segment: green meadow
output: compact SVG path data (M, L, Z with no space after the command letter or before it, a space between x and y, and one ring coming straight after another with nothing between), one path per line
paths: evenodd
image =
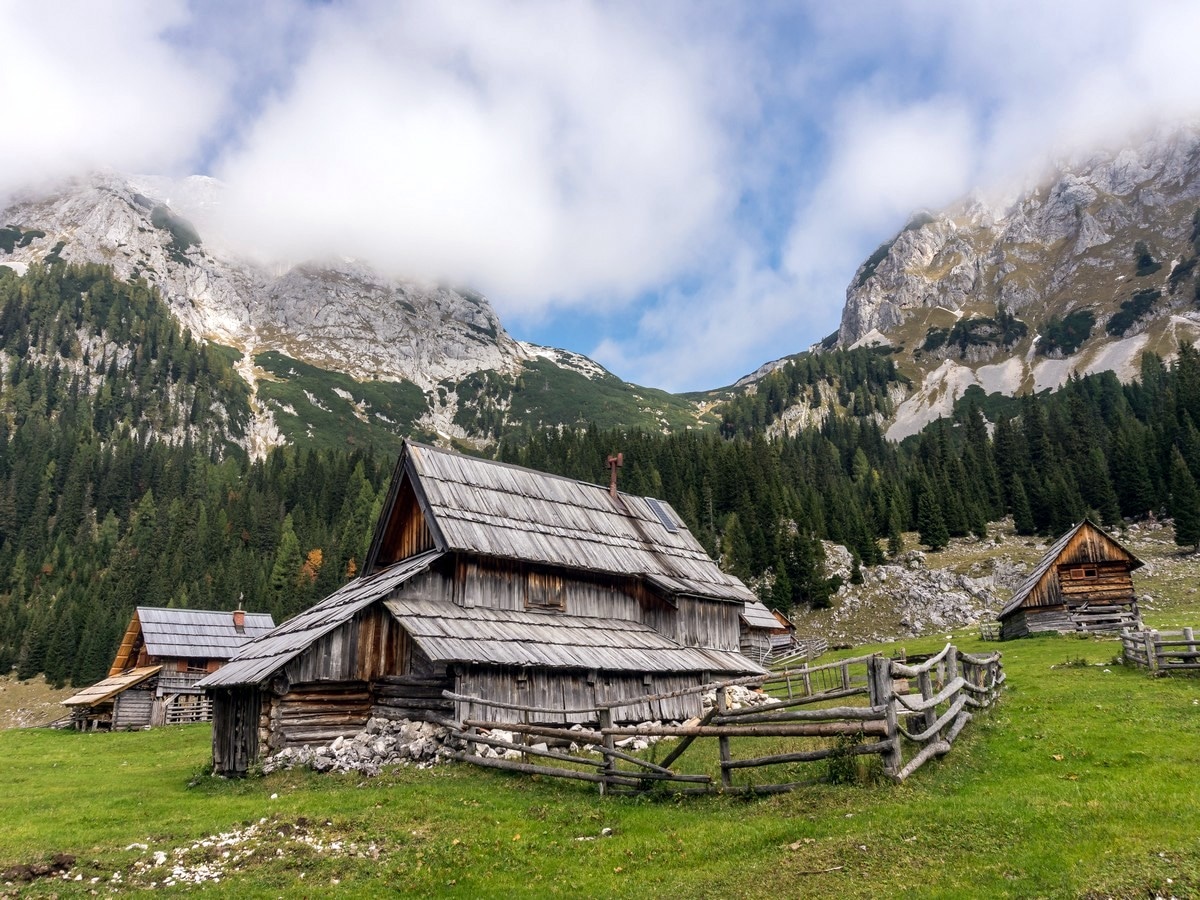
M378 895L516 896L873 897L1200 897L1200 678L1152 678L1114 662L1118 642L1053 636L993 645L959 633L954 642L971 653L1002 648L1009 681L1001 701L970 724L949 755L924 767L903 785L874 781L823 785L767 798L600 798L592 785L516 776L456 764L391 770L374 779L295 771L231 782L207 776L209 727L193 726L109 735L17 729L0 733L0 870L6 870L0 892L24 896L131 895L164 889L253 896ZM25 867L49 863L57 853L76 857L67 875L18 881ZM935 651L941 639L908 642L909 653Z

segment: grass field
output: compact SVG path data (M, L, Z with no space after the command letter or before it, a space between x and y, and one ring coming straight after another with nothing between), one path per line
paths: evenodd
M1010 681L1000 704L971 724L949 755L902 784L826 785L766 799L600 799L593 787L510 776L458 765L393 770L375 779L293 772L231 782L207 777L209 729L200 725L119 735L17 730L0 734L0 870L48 862L58 852L77 857L67 877L0 885L0 892L24 896L133 894L161 889L175 865L206 881L173 889L245 896L380 895L522 896L867 897L1200 897L1200 678L1158 679L1112 664L1118 642L1054 637L986 645L962 633L954 641L969 652L1002 648ZM910 653L935 650L942 638L907 642ZM251 829L222 845L216 835Z

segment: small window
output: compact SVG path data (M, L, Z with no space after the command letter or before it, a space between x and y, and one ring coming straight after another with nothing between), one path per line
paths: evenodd
M527 580L525 605L528 610L565 611L565 592L563 582L560 577L531 574Z
M1097 578L1097 570L1094 568L1085 568L1083 571L1083 578Z

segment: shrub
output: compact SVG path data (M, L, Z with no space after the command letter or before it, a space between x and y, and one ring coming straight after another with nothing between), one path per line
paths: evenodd
M1061 319L1054 317L1048 322L1041 336L1042 340L1039 344L1039 354L1048 355L1059 350L1065 355L1072 353L1089 337L1095 323L1095 315L1088 309L1079 309Z
M1122 336L1141 318L1152 308L1156 300L1161 297L1161 291L1157 289L1147 289L1136 292L1129 300L1122 303L1119 311L1111 317L1106 326L1106 332L1113 336Z

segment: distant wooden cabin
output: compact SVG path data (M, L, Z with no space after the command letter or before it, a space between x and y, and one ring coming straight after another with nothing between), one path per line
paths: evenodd
M217 772L242 773L265 753L357 733L371 716L461 721L470 717L516 722L520 712L487 705L487 700L545 708L582 709L601 701L663 693L701 684L712 678L761 672L761 668L739 653L739 619L754 595L737 579L721 571L666 502L408 442L403 447L361 576L316 605L246 646L230 664L203 681L214 702L213 761ZM701 713L695 694L614 709L616 720L683 719ZM483 704L444 700L443 690L483 698ZM585 715L545 716L549 722L588 721Z
M1100 527L1085 519L1053 544L1000 614L1001 639L1015 638L1038 632L1115 631L1128 627L1140 627L1140 618L1131 573L1144 564Z
M211 720L211 704L204 690L195 685L230 659L244 643L269 632L275 626L269 614L144 607L136 608L106 679L63 701L71 710L77 729L120 729Z
M752 660L764 665L776 649L785 648L791 644L791 632L780 622L780 615L757 600L746 604L741 616L741 626L740 649L743 655ZM794 625L790 630L794 633Z

